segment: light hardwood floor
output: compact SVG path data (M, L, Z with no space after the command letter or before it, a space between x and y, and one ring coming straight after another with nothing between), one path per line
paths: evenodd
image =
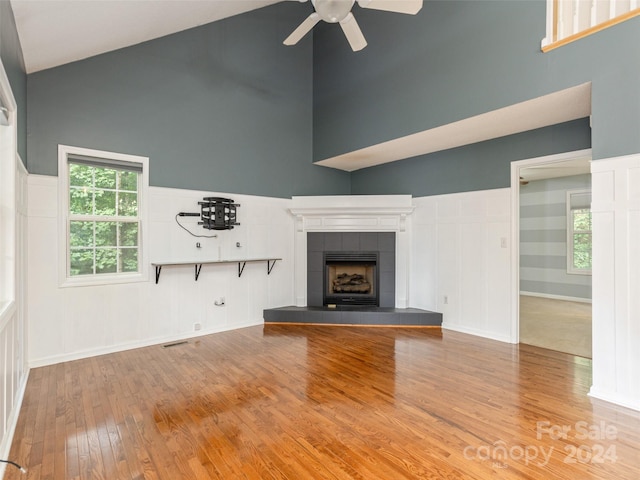
M619 479L640 479L640 413L590 399L587 394L591 381L591 360L525 345L512 345L434 328L388 328L267 325L205 336L170 348L154 346L31 370L10 457L29 469L26 477L9 468L5 480L30 479L364 479Z

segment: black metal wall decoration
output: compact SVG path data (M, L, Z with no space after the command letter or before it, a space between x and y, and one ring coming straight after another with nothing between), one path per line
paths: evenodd
M203 226L203 228L211 230L229 230L241 224L236 221L236 208L241 205L236 203L231 199L216 197L204 197L202 201L197 203L201 206L201 221L197 223Z

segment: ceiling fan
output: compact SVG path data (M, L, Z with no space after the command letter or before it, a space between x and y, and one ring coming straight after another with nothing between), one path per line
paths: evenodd
M284 45L293 45L297 43L321 20L330 23L339 23L353 51L358 51L364 48L367 43L351 11L356 0L311 0L315 11L308 16L284 41ZM366 8L406 14L415 14L422 8L423 0L357 0L358 5L362 8ZM298 0L303 3L308 0Z

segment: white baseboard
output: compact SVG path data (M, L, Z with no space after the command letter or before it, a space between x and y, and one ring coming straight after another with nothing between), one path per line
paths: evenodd
M263 318L258 321L250 321L240 324L236 324L219 328L203 330L196 332L190 332L185 334L159 337L155 337L147 340L115 345L99 348L80 351L67 354L50 356L37 359L31 359L29 362L29 368L35 368L45 366L107 354L139 348L179 341L211 334L219 333L263 324Z
M449 330L481 337L506 343L514 343L509 336L493 332L489 332L482 330L454 325L448 324L447 322L443 322L441 329Z
M8 419L7 431L0 444L0 458L4 459L8 459L19 416L27 385L30 370L27 370L25 375L24 375L18 390L15 405ZM0 479L4 478L4 475L7 464L0 463Z
M588 394L590 397L630 409L636 411L640 411L640 399L636 398L630 398L623 396L619 395L614 392L604 392L597 389L592 386Z
M520 295L527 296L560 300L585 303L592 303L592 299L586 299L588 298L566 296L550 294L533 292L520 291Z

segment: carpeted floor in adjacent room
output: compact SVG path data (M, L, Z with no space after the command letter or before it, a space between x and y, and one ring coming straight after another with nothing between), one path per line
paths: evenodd
M592 307L590 303L585 303L520 295L520 342L526 344L589 358L592 358Z

